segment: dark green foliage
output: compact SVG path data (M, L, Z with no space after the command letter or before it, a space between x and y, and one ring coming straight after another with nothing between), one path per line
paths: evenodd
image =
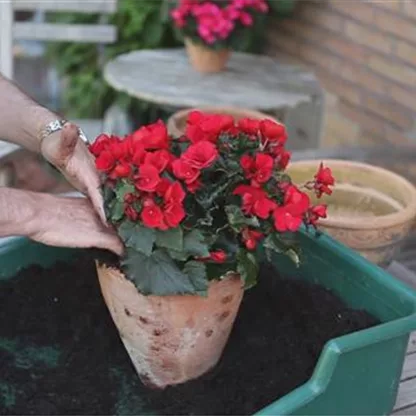
M102 73L104 63L120 54L135 50L177 46L181 44L173 31L164 0L119 0L117 12L109 18L109 23L115 25L118 29L118 38L116 43L104 46L101 50L94 44L68 43L54 43L49 46L48 53L51 62L57 67L59 74L67 79L68 84L64 91L64 112L71 117L94 118L101 118L108 107L116 101L138 118L137 122L144 123L152 121L156 117L165 115L159 110L151 107L147 104L131 98L115 91L105 83ZM49 16L49 21L71 23L98 23L101 16L62 13Z

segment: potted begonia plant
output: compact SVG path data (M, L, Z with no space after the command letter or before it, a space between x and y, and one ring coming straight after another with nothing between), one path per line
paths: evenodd
M245 290L255 285L258 269L255 249L260 242L267 253L284 252L296 262L300 261L292 235L303 225L315 227L318 220L326 216L326 206L312 204L308 195L292 183L285 171L291 154L284 149L287 136L284 126L271 120L241 119L236 123L232 116L194 111L188 117L185 135L179 138L169 137L166 127L161 121L143 127L124 138L102 135L89 148L96 158L97 169L103 174L103 189L108 220L114 226L127 248L119 265L96 262L102 293L122 340L141 379L147 385L162 388L196 378L215 366L221 355L229 335ZM319 171L305 186L318 194L330 193L334 180L328 167L320 166Z
M227 0L223 1L213 0L209 1L203 0L179 0L178 5L170 12L175 26L185 38L185 44L191 65L197 70L204 73L220 72L225 66L229 58L233 45L238 44L245 32L251 30L257 17L268 12L269 8L266 0Z

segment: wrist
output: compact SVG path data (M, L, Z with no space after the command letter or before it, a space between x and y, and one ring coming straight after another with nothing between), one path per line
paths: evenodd
M41 152L41 148L43 136L43 133L48 124L60 118L57 115L50 111L45 108L39 106L33 109L32 111L34 127L36 127L32 131L34 150L39 153Z

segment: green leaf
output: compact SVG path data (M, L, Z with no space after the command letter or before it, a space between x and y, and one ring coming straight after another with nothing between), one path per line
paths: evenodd
M156 244L161 247L173 250L180 252L183 250L184 244L183 231L180 226L178 227L169 229L165 231L156 231Z
M185 235L184 242L184 251L190 255L200 257L209 257L209 246L205 243L205 239L203 235L200 230L194 229Z
M104 186L102 189L104 204L104 209L106 216L107 220L111 220L112 214L112 203L114 199L115 195L112 189L108 187Z
M180 261L186 261L190 256L186 252L182 251L181 252L173 250L167 249L167 251L170 257L175 260Z
M127 278L132 281L140 292L145 295L158 295L160 296L178 294L196 294L197 292L189 276L181 271L178 267L164 250L155 250L149 257L133 249L128 249L126 257L122 261L123 270L126 274Z
M134 223L130 221L124 221L117 230L121 238L127 247L132 248L148 256L152 253L153 245L156 239L156 235L155 230L148 228L144 227L139 224Z
M117 199L123 202L124 202L124 198L126 194L133 193L135 192L135 187L134 185L124 181L123 181L119 183L116 189L116 195Z
M204 263L196 261L190 261L185 264L183 271L190 279L197 293L203 295L207 295L208 283L206 266Z
M225 193L229 191L228 189L235 185L241 178L238 172L226 175L225 174L217 181L210 186L205 186L196 194L198 203L205 209L210 209L218 197Z
M298 253L295 249L291 248L290 248L283 254L287 255L295 264L297 268L298 267L300 266L300 259Z
M150 48L153 48L159 44L162 38L163 34L163 25L160 20L160 11L156 11L156 12L149 16L146 20L144 25L144 29L142 35L142 39L145 45Z
M124 202L121 201L117 199L114 199L110 205L110 214L111 222L117 222L121 220L123 218L124 214Z
M194 229L185 235L183 242L183 247L181 251L172 249L168 250L169 255L174 259L180 261L186 261L190 257L209 257L209 248L202 233L198 229Z
M240 230L246 226L259 227L260 225L258 219L255 217L249 217L245 216L241 209L235 205L229 205L225 207L225 213L226 211L228 221L231 227L237 232L242 231Z
M109 203L114 197L114 192L111 188L107 186L103 186L102 188L103 198L105 203Z
M286 243L280 238L277 233L273 233L268 235L264 241L263 245L266 250L267 257L270 259L270 250L277 253L286 255L294 262L297 267L300 265L300 259L297 251L293 246Z
M237 255L237 270L243 280L245 284L245 289L248 289L252 287L257 283L257 279L259 268L255 256L251 253L244 249L240 249Z

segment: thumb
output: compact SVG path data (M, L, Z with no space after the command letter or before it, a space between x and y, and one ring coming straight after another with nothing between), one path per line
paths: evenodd
M61 164L65 164L65 163L73 154L78 141L79 132L77 127L73 124L67 122L63 127L59 142L56 156L58 160L57 162Z
M87 192L93 206L96 212L99 216L101 220L104 225L107 225L107 221L106 216L104 209L104 203L101 191L100 190L100 186L99 181L94 181L93 179L93 184L88 184L87 187Z
M123 256L124 248L123 244L119 238L115 235L107 233L103 233L100 238L98 246L100 246L100 248L106 249L111 251L119 256Z

